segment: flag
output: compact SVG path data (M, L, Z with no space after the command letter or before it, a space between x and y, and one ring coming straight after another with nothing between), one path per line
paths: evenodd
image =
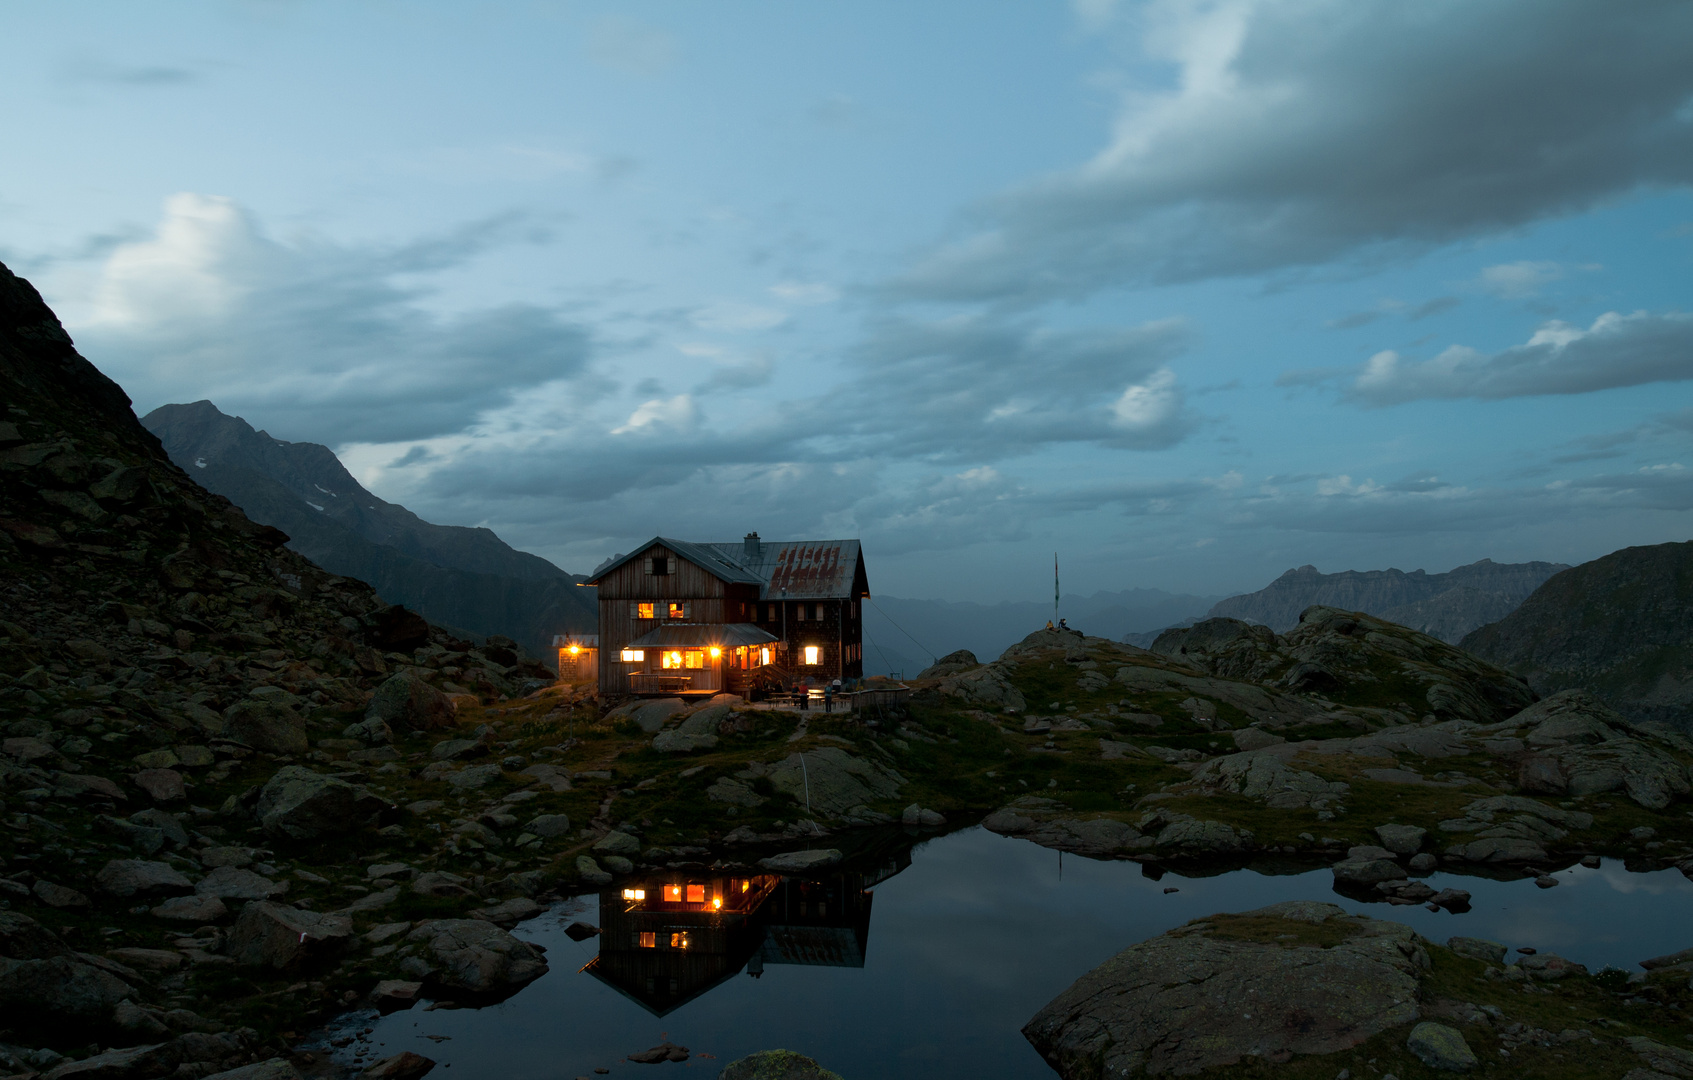
M1054 562L1054 617L1058 615L1060 595L1058 557L1055 551Z

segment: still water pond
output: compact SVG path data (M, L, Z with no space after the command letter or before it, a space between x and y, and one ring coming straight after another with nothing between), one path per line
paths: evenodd
M1405 922L1437 942L1458 933L1557 953L1597 969L1608 965L1635 970L1639 960L1693 945L1693 885L1676 870L1631 875L1617 862L1559 872L1559 888L1435 873L1428 883L1472 892L1472 910L1461 914L1357 902L1334 893L1328 869L1271 876L1247 868L1210 877L1148 876L1136 862L1092 862L972 828L918 844L891 843L849 873L811 884L764 877L661 875L565 903L515 931L546 948L551 972L503 1004L482 1009L359 1015L380 1056L414 1049L450 1067L443 1080L566 1080L608 1067L614 1076L683 1069L707 1078L744 1053L778 1047L800 1050L851 1080L905 1077L1048 1077L1054 1075L1020 1035L1021 1025L1073 980L1121 949L1200 916L1292 899L1324 899L1351 910ZM677 915L677 905L622 900L622 887L641 884L660 902L665 887L704 883L694 921ZM686 1064L636 1065L622 1059L667 1037L695 1053ZM748 911L727 933L704 929L717 902ZM605 928L605 935L575 943L562 930L576 918Z

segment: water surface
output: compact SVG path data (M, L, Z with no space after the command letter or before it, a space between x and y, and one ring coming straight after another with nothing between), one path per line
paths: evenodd
M552 971L505 1003L478 1010L405 1011L377 1020L361 1015L382 1055L410 1049L438 1060L444 1080L569 1080L603 1066L615 1076L661 1069L711 1077L726 1062L756 1050L783 1047L807 1053L850 1080L917 1077L1052 1077L1019 1030L1038 1009L1085 972L1125 947L1198 917L1292 899L1322 899L1361 913L1404 922L1437 942L1459 933L1557 953L1597 969L1608 965L1635 970L1639 960L1693 945L1687 921L1693 887L1678 871L1628 874L1619 861L1561 871L1556 889L1437 872L1427 882L1471 891L1473 909L1461 914L1357 901L1334 893L1327 868L1275 877L1246 868L1209 877L1147 876L1138 863L1092 861L970 828L869 860L848 876L810 885L753 878L745 888L771 893L758 915L719 939L684 929L687 919L651 916L657 942L646 946L619 890L580 897L517 929L517 935L545 946ZM622 1059L667 1037L695 1052L686 1064L636 1065ZM719 882L705 887L742 895L742 880L701 871L662 878ZM562 928L578 917L618 935L572 942ZM663 954L671 933L687 932L694 954Z

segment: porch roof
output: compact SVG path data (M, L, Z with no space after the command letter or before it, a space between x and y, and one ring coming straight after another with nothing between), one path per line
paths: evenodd
M711 624L699 623L668 623L654 628L629 643L628 648L674 648L699 646L729 648L778 642L777 637L750 623Z

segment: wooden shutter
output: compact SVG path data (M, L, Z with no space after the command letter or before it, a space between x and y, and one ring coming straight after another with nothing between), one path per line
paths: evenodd
M643 559L644 573L650 577L653 573L653 569L654 563L653 558L649 557Z
M677 562L676 557L672 556L667 558L667 574L674 575L677 573Z

